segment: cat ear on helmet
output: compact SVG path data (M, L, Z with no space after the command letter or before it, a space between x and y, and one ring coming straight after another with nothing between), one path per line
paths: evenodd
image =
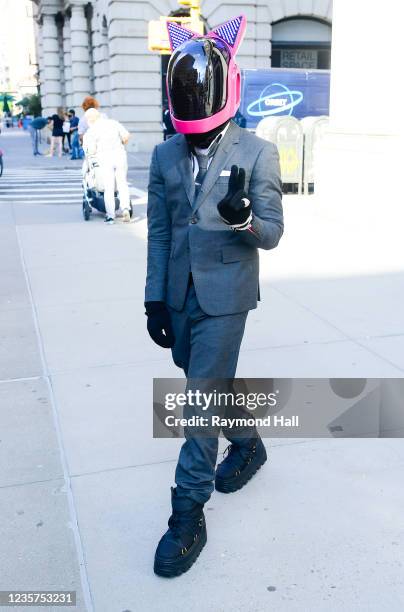
M168 35L171 51L173 51L178 47L188 40L196 36L199 36L199 34L183 27L175 22L167 22L167 27Z
M247 22L245 15L240 15L218 26L208 33L207 36L211 36L211 35L219 37L227 43L232 49L235 54L243 39Z

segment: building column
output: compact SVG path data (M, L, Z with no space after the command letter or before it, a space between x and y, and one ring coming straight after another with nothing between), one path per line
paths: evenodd
M329 216L337 218L358 229L358 241L361 232L368 228L380 232L388 231L389 235L399 227L401 231L404 214L399 188L404 150L403 129L398 106L392 106L392 92L402 71L402 25L404 18L404 5L394 0L387 0L382 4L359 0L348 2L344 0L334 0L333 34L332 41L330 127L318 148L316 158L316 192L321 209ZM389 50L387 58L380 50L385 48Z
M256 6L255 27L255 38L256 42L255 61L255 68L259 69L261 68L268 69L271 64L271 50L272 28L270 20L267 2L258 2Z
M108 52L108 42L107 33L102 22L99 18L93 16L92 22L93 42L94 74L94 89L96 98L98 99L103 110L107 112L109 111L110 103L109 63Z
M72 105L72 82L71 63L71 59L70 20L67 14L64 18L63 31L63 46L64 66L65 88L65 106L70 108Z
M148 52L147 29L148 20L157 19L157 12L150 2L133 0L110 0L108 12L108 29L111 105L110 115L123 123L134 135L128 146L130 151L151 151L154 145L162 141L161 78L161 57Z
M41 92L43 113L44 117L55 113L57 107L62 105L61 85L60 62L58 33L55 15L44 14L42 17L42 54L43 58L41 74Z
M101 32L101 45L100 49L101 61L101 67L100 71L101 75L100 82L100 89L102 96L103 104L105 108L110 108L111 104L110 93L110 78L109 55L109 51L108 34L107 29L103 28Z
M89 42L87 20L84 10L83 4L72 4L71 9L70 29L71 35L71 104L77 113L80 111L83 98L91 93L89 55Z
M36 20L34 28L36 40L37 55L38 69L38 80L40 88L40 92L42 92L41 82L43 78L43 71L44 67L43 56L42 30L42 24Z

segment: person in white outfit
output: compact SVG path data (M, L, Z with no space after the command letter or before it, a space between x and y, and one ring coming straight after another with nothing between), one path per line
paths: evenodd
M83 138L83 147L87 155L96 157L102 174L104 185L104 194L106 213L105 222L113 225L115 217L115 185L118 192L124 222L130 222L130 202L129 189L127 181L127 156L125 148L130 136L129 132L117 121L104 116L94 107L85 112L85 117L89 127Z

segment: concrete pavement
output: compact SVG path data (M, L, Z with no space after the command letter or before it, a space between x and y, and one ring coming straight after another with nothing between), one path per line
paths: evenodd
M134 223L105 226L99 216L85 224L78 204L17 203L10 188L8 198L0 199L0 409L1 419L0 472L1 518L0 589L76 589L79 612L170 612L176 610L274 612L354 610L359 612L402 611L404 600L402 575L404 534L402 521L404 448L401 440L273 440L269 463L246 488L232 496L215 494L207 506L208 544L197 564L185 576L169 582L152 575L153 551L169 516L169 493L180 441L151 439L152 376L181 376L166 352L152 344L146 333L143 303L146 235L145 199L136 191ZM286 233L278 250L261 254L262 304L249 317L237 375L263 377L404 377L403 257L395 244L365 232L361 235L345 221L327 220L315 198L285 197ZM68 160L31 158L27 134L1 134L0 146L5 152L5 173L0 182L0 196L6 192L7 169L50 168L61 178ZM130 174L135 188L145 189L145 172Z

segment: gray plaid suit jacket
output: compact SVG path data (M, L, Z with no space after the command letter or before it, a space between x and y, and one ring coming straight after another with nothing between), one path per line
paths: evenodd
M232 314L256 308L259 297L259 248L270 249L276 247L283 233L282 195L278 153L275 145L259 138L231 122L214 156L197 197L195 195L191 156L184 136L179 134L156 146L151 160L148 194L148 251L145 301L164 301L172 308L179 311L183 308L187 291L189 272L192 272L197 297L203 312L213 316ZM217 205L227 192L230 168L234 163L246 171L246 190L252 202L253 215L252 228L254 233L247 231L235 232L222 221L217 210Z

